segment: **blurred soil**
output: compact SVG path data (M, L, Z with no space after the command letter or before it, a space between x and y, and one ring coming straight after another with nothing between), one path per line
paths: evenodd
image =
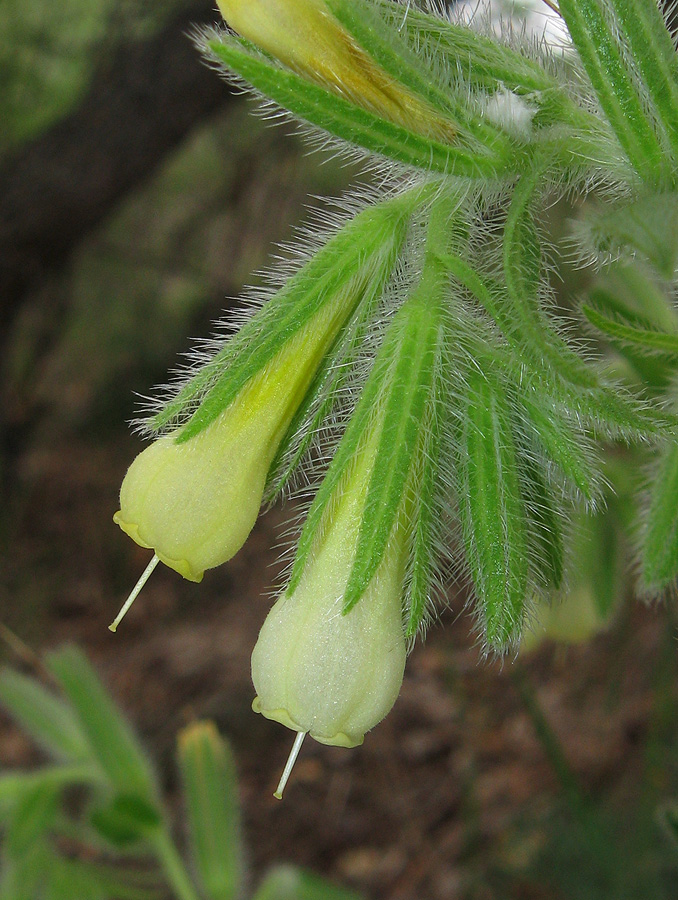
M403 691L392 714L368 736L363 747L350 751L306 743L282 804L271 797L291 742L290 732L253 714L248 657L266 613L278 571L274 547L287 511L276 509L262 517L244 550L230 564L207 574L202 585L189 584L167 569L159 569L115 636L106 627L149 555L127 541L110 522L121 477L135 450L135 440L121 436L102 445L75 439L27 451L19 471L24 501L12 524L9 554L2 574L2 617L30 646L43 650L73 641L84 647L161 767L170 796L176 801L175 732L192 719L210 717L233 743L238 761L251 869L257 874L275 860L295 861L384 900L451 900L455 898L545 898L559 895L521 875L545 841L544 825L558 799L558 780L517 688L516 673L529 682L584 792L606 796L622 810L632 797L644 766L647 730L665 727L660 706L675 702L675 663L663 612L636 605L609 634L569 650L545 646L526 660L482 661L470 634L472 625L459 597L409 660ZM37 764L39 757L24 737L3 718L0 730L0 758L3 768ZM497 895L488 880L488 867L513 873L511 889ZM657 699L657 681L670 674L670 689ZM181 810L175 806L177 828L181 828Z

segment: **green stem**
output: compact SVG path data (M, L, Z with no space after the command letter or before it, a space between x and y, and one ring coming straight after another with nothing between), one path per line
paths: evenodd
M157 857L169 884L178 900L201 900L189 877L183 862L169 833L166 826L159 829L152 839L152 843Z
M586 799L580 785L567 760L562 745L543 712L526 674L522 669L517 668L511 672L512 679L538 739L566 797L568 805L573 815L580 820L585 819Z

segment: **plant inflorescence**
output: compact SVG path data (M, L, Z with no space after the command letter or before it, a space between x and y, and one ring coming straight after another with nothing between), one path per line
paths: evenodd
M197 37L210 63L260 100L265 114L295 120L315 142L365 161L371 182L300 235L293 261L272 270L269 290L257 291L236 333L203 347L149 411L141 426L154 441L133 463L122 486L118 524L153 556L194 581L235 554L251 530L261 505L294 490L310 498L286 586L264 627L252 661L257 711L326 743L354 746L388 711L398 693L407 646L433 617L449 564L471 582L477 629L484 650L500 653L518 648L536 613L565 589L569 546L580 541L573 524L589 516L591 562L593 607L575 606L572 615L597 623L614 605L614 510L622 508L636 547L635 579L641 593L655 596L674 584L678 570L677 315L674 284L678 257L678 63L672 35L655 0L561 0L557 8L572 41L558 48L507 25L496 34L479 21L457 22L441 5L385 0L220 0L226 26ZM592 275L584 303L563 305L557 286L564 253L548 237L547 211L564 199L580 210L569 233L568 257L588 264ZM629 482L635 470L646 473L640 485Z

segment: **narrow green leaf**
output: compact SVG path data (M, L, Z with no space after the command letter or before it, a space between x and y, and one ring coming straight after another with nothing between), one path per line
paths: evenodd
M91 752L84 734L72 710L52 692L42 686L34 679L5 668L0 674L0 702L20 724L23 729L47 752L58 759L69 761L78 761L87 759Z
M571 418L582 420L604 437L618 437L627 440L646 439L666 435L678 425L678 417L645 401L640 400L618 385L602 385L588 390L567 384L535 369L529 373L554 401L561 404Z
M57 858L46 839L42 838L32 842L20 856L14 857L4 853L1 861L0 874L0 900L34 900L41 897L43 890L49 882L54 864Z
M5 837L7 854L20 861L32 847L49 832L57 814L60 797L60 792L58 788L43 781L37 783L23 794L13 812L12 819L7 828Z
M292 421L286 434L270 467L265 497L266 503L272 503L293 478L304 455L308 452L322 427L329 417L351 372L351 366L361 345L378 297L365 295L351 319L337 337L323 360L316 376Z
M437 406L440 400L436 396L431 404L432 408L425 426L424 438L417 452L417 471L413 480L416 494L413 515L414 522L410 573L408 591L408 612L406 628L406 637L413 637L423 621L431 594L431 580L435 562L434 557L435 517L440 516L438 486L439 461L443 436ZM435 395L440 392L434 387Z
M583 221L584 235L593 242L598 252L615 256L624 251L643 254L659 274L666 280L672 281L678 262L678 195L674 192L651 192L610 210L606 205L603 210L585 213Z
M400 310L402 335L384 393L380 402L382 422L378 446L367 492L353 564L344 595L344 610L348 611L360 599L379 566L399 510L412 467L417 446L432 398L435 372L440 358L442 339L442 321L439 300L442 285L436 275L426 278L427 269L417 290Z
M642 546L642 582L647 591L660 591L673 582L678 574L678 443L675 438L662 448L649 493L649 505L645 515L645 527Z
M299 462L312 443L318 430L329 414L351 370L350 365L362 343L368 326L373 319L386 283L391 275L399 252L405 238L405 225L407 220L403 217L390 241L386 242L371 266L363 263L369 274L359 295L353 313L335 339L334 345L330 347L306 396L290 425L271 466L266 498L271 502L293 475ZM358 234L352 244L352 250L365 251L356 241L362 237Z
M617 18L620 30L645 89L653 104L659 119L668 136L673 153L674 163L678 160L678 59L672 36L655 0L609 0L609 4Z
M620 599L622 584L623 567L619 525L617 519L614 501L610 499L610 505L592 517L588 531L588 564L584 568L588 573L597 611L603 621L607 620Z
M647 351L676 354L676 364L678 364L678 334L671 334L648 329L643 329L603 314L591 306L584 304L582 310L588 320L601 331L607 335Z
M518 152L506 157L496 152L477 153L477 148L466 148L458 144L448 144L422 135L386 120L270 61L235 37L221 35L219 40L210 40L206 48L210 56L244 79L265 96L300 118L349 143L386 157L424 170L472 178L495 177L498 173L519 166Z
M0 776L0 816L17 805L25 795L37 789L56 790L72 785L101 785L102 777L100 770L92 765L84 764L74 764L72 765L63 765L47 766L33 772L9 772Z
M678 324L667 302L666 294L650 279L638 273L636 265L612 266L588 293L588 306L609 319L641 331L678 334ZM658 350L651 350L608 334L607 338L619 354L627 360L638 374L647 392L654 397L664 393L671 380L676 364L675 354Z
M589 504L601 499L602 478L599 461L593 444L574 423L555 406L549 397L525 384L519 398L534 432L534 436L547 458L555 464L561 472Z
M338 887L313 874L288 865L280 865L270 871L254 896L253 900L361 900L361 895L349 890Z
M377 0L376 5L384 19L404 34L413 52L434 60L442 56L444 67L452 77L458 76L463 83L493 91L502 83L507 89L530 93L540 92L551 93L560 89L558 81L537 62L485 35L467 26L455 24L439 16L435 16L410 4L405 11L390 0Z
M557 511L555 498L549 484L548 477L535 456L527 451L518 455L519 473L525 511L528 523L527 535L530 546L529 556L531 569L538 582L547 590L558 590L562 584L564 572L565 553L563 535L563 515Z
M645 114L645 106L634 85L618 30L612 28L602 3L597 0L561 0L559 8L603 110L627 156L641 178L652 183L661 182L668 174L666 157L652 125Z
M156 804L158 793L154 774L146 757L131 729L115 706L83 653L74 647L67 647L49 656L48 665L57 678L70 701L93 753L114 787L122 794L135 795L152 805Z
M609 267L602 278L595 284L591 297L595 297L598 290L602 289L615 297L638 316L638 323L643 327L648 327L672 333L678 331L678 314L670 289L664 284L660 284L640 265L632 261L628 264L619 264Z
M167 895L157 887L157 879L149 879L146 873L120 867L105 866L80 860L61 857L54 867L51 890L47 900L94 900L100 896L103 900L163 900Z
M161 819L158 810L137 795L118 794L110 800L95 807L90 814L91 823L100 836L117 848L123 848L144 840L158 830L161 825Z
M528 546L526 514L520 490L514 441L510 424L507 399L496 382L477 370L468 372L464 405L460 427L460 456L458 468L458 503L468 563L476 589L481 619L488 643L494 649L503 650L518 641L523 624L528 580Z
M241 896L243 877L243 853L238 798L238 788L233 757L227 744L219 735L213 722L196 722L179 733L179 760L184 789L194 867L204 894L210 900L233 900Z

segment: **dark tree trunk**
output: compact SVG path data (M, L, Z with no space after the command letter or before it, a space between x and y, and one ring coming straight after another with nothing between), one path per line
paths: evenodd
M195 124L233 97L224 82L204 65L188 34L195 27L217 21L212 3L197 2L150 39L122 46L109 64L95 75L87 95L76 111L24 148L0 169L0 337L5 339L24 296L40 284L45 275L60 267L80 240L104 219L118 200L149 175Z

